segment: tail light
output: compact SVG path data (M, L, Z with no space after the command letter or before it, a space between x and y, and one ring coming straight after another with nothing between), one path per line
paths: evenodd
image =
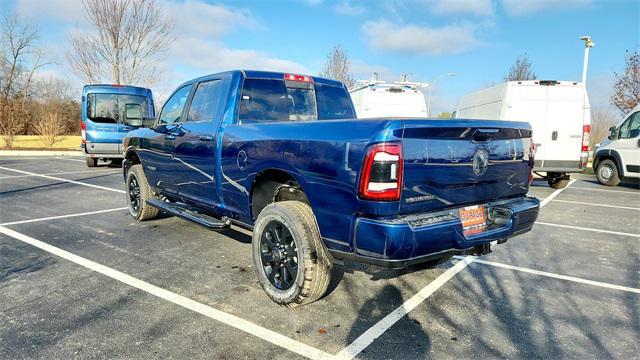
M528 179L529 184L531 184L533 180L533 169L535 162L535 155L537 148L535 143L531 142L530 149L530 169Z
M80 122L81 130L81 140L82 144L86 144L86 123L83 121Z
M401 144L393 143L383 143L371 146L366 153L360 179L359 190L359 196L364 199L382 201L395 201L400 199L402 180L402 148Z
M588 152L589 150L590 134L591 126L589 125L583 125L582 142L581 151L584 152Z

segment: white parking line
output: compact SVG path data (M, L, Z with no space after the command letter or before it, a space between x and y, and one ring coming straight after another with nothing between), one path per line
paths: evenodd
M113 174L117 174L121 171L119 169L115 169L111 168L113 169L105 169L87 170L79 171L61 172L47 173L43 174L29 175L18 175L0 176L0 179L9 179L20 178L37 176L44 175L63 175L70 174L89 173L96 172L113 171Z
M552 193L541 201L540 205L540 209L552 200L557 196L564 190L571 186L576 180L572 179L565 188L557 189Z
M71 183L75 184L94 188L122 193L126 192L123 190L106 187L87 183L72 180L45 175L30 172L19 170L4 167L0 167L0 171L1 170L11 171L28 175L36 176L54 180Z
M567 203L583 205L595 206L602 207L615 208L633 210L640 210L640 208L636 207L630 207L614 205L601 204L595 203L591 203L574 201L562 200L555 199L552 201L556 202Z
M633 195L640 195L640 191L634 191L632 190L628 191L620 190L600 189L584 187L572 187L572 189L585 190L597 191L606 192L621 193Z
M58 216L47 217L18 221L4 223L0 224L0 226L5 226L21 224L36 222L51 220L82 216L97 214L123 210L127 210L129 207L119 207L121 208L116 208L96 211L80 213L71 214Z
M86 162L86 160L82 159L65 158L63 157L55 157L55 159L61 160L65 160L81 162Z
M229 314L170 291L161 288L116 270L71 253L5 227L0 226L0 232L17 240L21 241L106 276L120 282L185 308L191 310L257 337L288 350L312 359L329 359L334 357L323 351L295 340L283 335L250 322L236 316Z
M422 289L415 295L375 324L361 335L354 341L336 355L336 359L351 359L356 356L372 343L398 321L419 305L454 276L461 271L470 263L475 259L471 257L464 257L457 263L435 279Z
M617 290L636 293L640 293L640 289L596 281L558 274L510 265L506 264L482 260L476 258L472 262L518 271L542 276L564 280L585 284ZM459 259L464 259L468 257L454 256Z
M618 235L636 237L640 237L640 234L627 233L598 229L581 227L566 225L550 223L536 221L535 225L541 225L559 227L574 229L579 230L595 232L611 234Z

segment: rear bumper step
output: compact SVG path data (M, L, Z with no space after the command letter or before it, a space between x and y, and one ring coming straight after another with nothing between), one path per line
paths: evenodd
M202 214L190 209L185 205L163 201L156 199L150 199L145 202L150 205L170 214L174 215L193 222L206 228L212 230L220 230L229 229L231 222L229 218L218 219Z

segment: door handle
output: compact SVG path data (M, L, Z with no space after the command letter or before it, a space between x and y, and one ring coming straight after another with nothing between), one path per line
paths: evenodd
M558 131L553 131L552 134L552 140L555 141L557 140L558 136Z
M167 140L175 140L176 136L175 138L175 135L170 134L167 134L163 137Z
M209 142L213 141L213 136L200 136L199 139L200 141L205 142Z

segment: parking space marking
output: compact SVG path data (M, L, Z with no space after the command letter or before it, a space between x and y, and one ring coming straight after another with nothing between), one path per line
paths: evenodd
M640 237L640 234L627 233L598 229L581 227L566 225L550 223L536 221L535 224L538 225L538 224L542 225L560 227L574 229L579 230L596 232L603 233L618 235L636 237Z
M574 179L570 180L566 187L559 189L557 189L552 193L548 196L543 199L540 203L540 209L552 200L557 196L564 190L571 186L571 185L577 180Z
M55 159L62 160L74 161L81 162L86 162L86 160L82 159L76 159L60 157L55 157Z
M336 355L336 359L351 359L355 357L397 322L433 294L433 293L470 264L476 260L471 257L465 257L431 282L403 304L390 313L366 331L350 344Z
M500 263L490 261L482 260L476 258L473 262L491 266L538 275L553 278L601 287L611 289L635 293L640 294L640 289L596 281L579 278L570 276L557 274L543 271L536 270ZM462 259L467 258L462 256L454 256L455 258Z
M331 359L332 355L321 350L260 326L238 317L224 312L188 298L156 286L116 270L92 261L28 236L0 225L0 233L1 233L84 267L142 291L213 319L288 350L312 359Z
M640 191L632 191L634 190L628 191L620 190L600 189L584 187L572 187L572 189L585 190L608 192L621 193L635 195L640 195Z
M0 170L12 171L15 172L34 176L41 177L58 181L66 182L89 187L116 192L123 193L127 193L123 190L117 189L86 183L78 181L72 180L40 174L25 171L14 169L4 167L0 167Z
M79 171L59 172L49 173L32 175L28 175L0 176L0 179L9 179L20 178L37 176L44 175L61 175L72 174L87 173L96 172L111 171L115 171L112 173L116 174L119 173L119 169L115 169L111 168L109 169L105 169L87 170ZM118 170L116 171L113 170Z
M554 199L553 202L569 203L583 205L595 206L604 207L615 208L633 210L640 210L640 208L636 207L628 207L624 206L612 205L593 203L582 202Z
M36 222L51 220L67 218L82 216L97 214L123 210L127 210L129 207L121 207L117 208L95 211L79 213L64 215L47 217L18 221L4 223L0 224L0 226L5 226L22 224Z

